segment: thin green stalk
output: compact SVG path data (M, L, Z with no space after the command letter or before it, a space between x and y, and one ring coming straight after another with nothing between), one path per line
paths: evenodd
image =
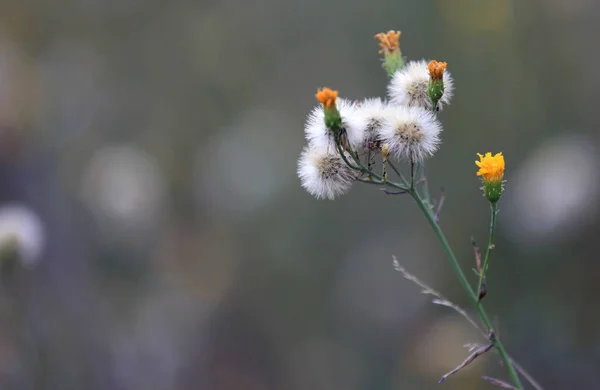
M479 291L480 292L485 279L485 276L487 272L491 251L494 245L495 233L496 222L497 210L497 203L491 203L491 215L489 231L489 238L488 245L486 251L482 268L480 271L480 274L477 291L479 295Z
M347 159L344 152L341 147L339 143L336 143L336 147L340 156L345 163L348 167L354 170L363 171L363 170L360 166L356 167L350 164L350 163Z
M407 186L409 185L408 182L404 176L395 166L392 162L393 161L388 160L387 163L394 171L398 177L402 180L403 183Z
M415 167L415 163L413 158L411 156L411 166L410 168L411 170L410 185L411 191L414 187Z
M488 317L482 304L479 302L478 297L469 284L469 283L445 237L444 233L436 222L434 217L417 192L411 188L410 193L433 229L445 252L451 261L451 264L461 284L469 297L473 302L482 321L487 331L492 330L492 324ZM495 347L507 368L510 378L517 389L524 390L516 371L502 343L498 338L493 338L494 346Z
M368 176L371 176L383 183L382 177L370 170L363 166L357 156L351 153L349 153L357 165L358 166L353 166L348 160L345 155L344 151L342 150L341 146L338 141L336 145L339 154L346 165L350 168L354 170L360 171L368 174Z
M441 243L446 254L450 259L455 272L456 273L463 288L471 300L477 303L477 296L473 291L453 252L442 231L439 226L435 221L434 217L427 206L417 192L413 188L410 192L412 196L432 227L437 237Z
M432 203L430 197L428 182L426 178L425 171L425 165L424 161L420 163L421 169L420 179L424 180L422 188L424 197L426 202L430 204Z

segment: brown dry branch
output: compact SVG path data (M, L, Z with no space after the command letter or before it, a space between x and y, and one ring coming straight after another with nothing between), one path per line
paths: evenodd
M465 311L457 305L447 299L441 294L427 285L416 277L408 272L405 268L401 266L396 257L392 256L395 270L401 273L404 278L414 283L423 289L421 292L427 295L431 295L435 297L431 302L435 304L448 307L454 310L462 316L472 325L485 335L485 332ZM515 368L532 386L536 390L544 390L544 388L521 366L511 357L510 360ZM489 346L473 343L464 345L470 353L481 348L485 348ZM479 253L479 269L481 261L481 252L477 249ZM476 262L477 260L477 251L476 253ZM473 247L476 248L476 243Z
M462 316L472 325L479 330L485 335L485 331L467 314L465 310L460 307L447 299L441 294L427 285L411 274L402 267L395 256L392 256L395 270L401 273L404 278L414 283L423 289L421 293L428 295L432 295L436 298L431 301L435 304L448 307L454 310Z
M471 241L474 253L477 269L480 276L482 272L481 256L481 252L474 238L471 236ZM482 282L479 288L478 298L480 302L487 294L486 281L485 274L482 281Z
M544 390L542 386L521 366L511 357L509 357L511 363L522 376L537 390Z
M481 260L481 252L474 238L472 237L471 236L471 241L473 249L476 262L476 266L479 273L483 272L482 271Z
M477 349L470 355L458 366L454 369L442 376L438 383L442 383L449 376L454 374L474 361L478 357L489 351L489 350L493 348L494 344L492 341L490 344L481 347Z
M487 376L483 376L482 378L491 384L498 387L509 389L518 390L517 388L507 383L496 378L489 377Z

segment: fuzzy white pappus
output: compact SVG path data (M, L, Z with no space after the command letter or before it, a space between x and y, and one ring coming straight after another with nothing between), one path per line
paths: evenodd
M355 179L355 173L345 163L338 153L334 150L327 151L327 149L318 148L309 146L304 148L298 161L297 172L303 188L318 199L328 199L332 200L346 193L350 188Z
M336 105L340 113L342 120L342 124L345 130L347 139L349 144L354 150L359 151L364 148L365 135L364 131L366 127L360 117L356 115L357 109L357 105L347 99L337 98ZM325 126L323 107L319 104L308 115L304 130L309 146L318 149L330 150L332 151L336 149L335 142L332 131Z
M379 133L381 141L389 146L390 153L399 159L419 161L432 156L437 150L441 141L440 136L443 127L432 112L420 107L408 107L400 106L394 108L386 118Z
M379 142L379 133L383 124L387 117L389 115L393 112L393 108L389 106L387 102L379 98L367 98L358 105L356 112L356 121L358 125L364 126L365 146L372 149L377 149L376 143L377 145Z
M428 85L430 77L425 60L408 62L405 67L395 73L388 86L388 95L392 104L403 105L411 107L422 107L431 110L432 106L428 93ZM444 88L444 92L438 103L438 109L442 110L444 105L449 104L452 97L454 89L452 77L448 70L445 70L443 76Z

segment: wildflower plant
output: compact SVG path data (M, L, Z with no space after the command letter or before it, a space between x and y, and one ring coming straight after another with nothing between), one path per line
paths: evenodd
M486 342L482 344L468 344L470 355L454 369L441 377L440 382L490 351L495 351L500 357L509 377L508 381L486 376L482 378L494 386L522 390L521 375L537 390L542 387L509 356L499 336L495 333L482 301L488 292L486 278L494 242L498 203L504 190L504 156L500 153L478 154L479 158L475 163L480 170L475 174L481 178L483 193L490 205L491 213L488 243L483 256L476 243L472 240L476 269L475 281L469 281L447 240L439 223L439 213L444 200L443 194L437 201L431 197L425 173L425 160L432 157L440 146L443 127L438 117L439 111L450 102L454 92L454 83L445 62L419 60L406 62L400 51L400 31L375 34L381 49L379 53L383 55L383 67L390 77L387 99L367 98L358 102L340 98L338 91L327 88L319 89L316 95L318 104L309 114L304 128L308 144L301 153L298 163L298 174L303 188L318 199L334 199L348 192L353 184L358 182L378 186L388 195L408 195L413 199L433 230L449 259L458 279L479 317L478 322L463 309L451 302L406 271L394 256L394 267L407 279L423 288L423 293L434 296L433 303L449 307L456 311L485 336ZM390 180L391 172L398 178Z

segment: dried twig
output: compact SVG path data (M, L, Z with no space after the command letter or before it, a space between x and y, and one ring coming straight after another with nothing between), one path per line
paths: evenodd
M474 361L478 357L482 355L492 349L494 345L493 341L492 343L481 347L477 349L470 355L458 366L454 369L442 376L438 383L444 382L447 378L449 376L454 374Z
M405 194L408 192L404 190L394 191L390 190L386 188L383 188L381 189L385 194L390 195L400 195Z
M484 345L477 343L466 343L468 344L464 344L463 347L467 348L468 352L470 353L476 350L477 349L481 348Z
M517 388L505 382L498 379L486 376L481 377L491 384L498 387L515 390L519 390Z
M474 238L472 237L471 236L471 240L475 258L476 262L476 266L479 273L478 277L483 271L482 272L481 256L481 252ZM484 275L481 285L479 286L478 299L480 300L484 298L487 294L486 281L486 279Z
M511 357L509 357L510 362L521 375L537 390L544 390L542 386L521 366Z
M423 289L421 292L427 295L431 295L435 297L431 302L435 304L448 307L454 310L462 316L472 325L484 334L486 334L484 330L461 308L452 302L448 300L441 294L424 283L401 266L395 256L393 256L393 262L395 270L401 273L405 279L411 281ZM521 366L510 356L510 362L521 375L537 390L544 390L544 388ZM471 353L480 349L489 347L489 345L484 345L473 343L464 345L470 353Z
M483 272L482 271L481 262L481 252L474 238L475 237L471 237L471 241L473 249L476 262L476 266L479 273Z
M447 300L443 298L439 299L434 299L433 298L432 303L439 305L448 307L454 310L465 318L472 325L476 328L483 332L483 331L475 321L461 308L452 302Z
M400 265L396 257L393 255L393 262L395 270L401 273L405 279L411 281L423 289L421 293L434 296L436 299L432 299L432 303L439 305L448 307L454 310L462 316L472 325L479 330L484 334L486 333L465 311L457 305L447 299L441 294L427 285L411 274L404 268Z

